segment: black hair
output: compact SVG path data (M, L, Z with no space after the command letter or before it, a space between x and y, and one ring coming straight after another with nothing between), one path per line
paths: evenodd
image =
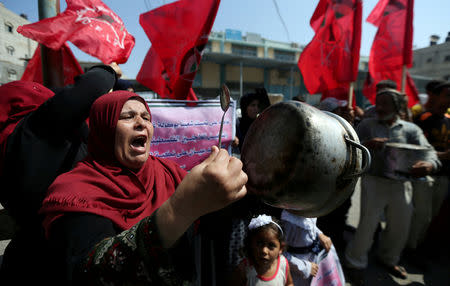
M248 229L248 230L244 239L244 254L251 260L253 259L252 254L250 251L250 247L251 241L253 236L262 231L266 231L271 230L275 233L280 243L280 247L283 251L286 245L285 240L284 233L280 228L281 226L279 221L272 217L272 221L275 223L269 223L259 227L252 229Z
M256 88L254 93L248 93L241 97L240 102L241 113L243 118L247 117L247 108L253 100L258 100L258 104L261 111L270 106L270 101L268 95L268 94L265 88Z
M435 92L435 88L441 84L446 82L442 80L432 80L430 81L426 84L425 88L427 92L430 92L434 94Z
M442 82L434 88L433 92L435 95L439 95L445 88L450 88L450 82L446 81L444 81Z

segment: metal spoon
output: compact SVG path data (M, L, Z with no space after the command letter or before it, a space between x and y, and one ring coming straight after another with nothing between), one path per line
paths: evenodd
M222 86L222 91L220 95L220 99L221 109L224 111L221 122L219 134L218 148L220 149L221 147L221 141L223 126L224 121L224 117L230 105L230 92L228 88L224 83Z

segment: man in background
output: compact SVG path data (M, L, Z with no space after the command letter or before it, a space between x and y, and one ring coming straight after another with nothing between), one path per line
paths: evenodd
M448 232L442 230L448 229L449 222L448 211L448 203L450 167L450 117L446 114L447 110L450 106L450 82L440 81L431 81L430 86L429 98L425 106L425 111L420 114L415 118L415 122L423 131L431 145L435 148L438 158L442 163L442 167L440 171L432 176L434 180L432 186L417 194L417 209L422 212L422 216L417 218L419 221L412 221L417 224L410 236L410 247L413 249L417 248L420 251L410 251L408 257L414 262L423 262L424 254L431 254L437 252L432 248L440 243L448 248ZM430 221L431 225L426 240L425 237ZM417 256L417 253L423 254ZM425 239L425 242L420 243ZM442 250L437 251L442 253Z

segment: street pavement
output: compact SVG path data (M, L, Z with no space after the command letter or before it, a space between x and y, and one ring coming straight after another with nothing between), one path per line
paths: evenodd
M364 274L365 285L370 286L385 286L408 285L417 286L421 285L432 286L450 286L450 258L446 255L441 255L435 259L427 262L427 266L426 270L422 270L414 266L407 263L401 263L409 273L407 279L403 280L395 277L389 274L376 263L373 253L371 252L369 256L369 265ZM2 256L11 236L10 230L12 226L11 222L5 214L3 209L0 204L0 262L1 264ZM359 185L352 196L352 205L349 211L347 224L355 228L357 227L359 221L360 201L360 190ZM347 231L344 236L347 240L351 239L352 233ZM346 286L356 286L347 281ZM342 254L339 255L342 261ZM1 276L0 278L0 286L1 284Z

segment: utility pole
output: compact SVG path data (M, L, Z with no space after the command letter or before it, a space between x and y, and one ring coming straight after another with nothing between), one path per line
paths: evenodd
M42 71L43 77L43 85L49 88L58 87L62 87L64 84L63 59L61 50L55 51L41 44ZM60 11L60 0L38 0L39 20L56 16Z

